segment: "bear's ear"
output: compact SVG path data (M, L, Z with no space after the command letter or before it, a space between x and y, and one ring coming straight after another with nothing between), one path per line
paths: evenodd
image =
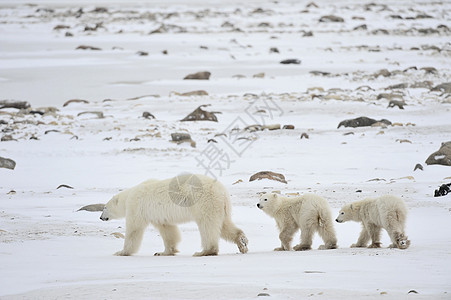
M276 199L278 198L278 194L274 193L271 193L271 198L275 200Z

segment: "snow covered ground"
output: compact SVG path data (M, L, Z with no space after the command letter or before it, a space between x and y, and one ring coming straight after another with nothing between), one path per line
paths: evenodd
M0 6L0 99L29 101L33 109L46 114L20 112L14 108L0 109L0 137L13 140L0 142L0 157L12 158L17 164L14 170L0 168L0 299L257 299L268 293L272 299L323 298L449 299L451 295L451 212L450 195L434 199L433 192L439 185L451 182L451 167L425 164L425 159L451 137L451 93L433 87L451 81L450 2L380 1L376 4L357 1L245 1L172 1L33 1L1 1ZM235 245L221 241L219 257L191 257L200 247L200 238L195 223L183 224L180 254L174 257L153 257L164 246L154 227L147 230L139 253L129 258L111 255L123 247L123 240L112 233L125 233L125 221L100 222L100 212L76 211L85 204L106 203L114 194L149 178L168 178L184 172L205 173L215 176L229 189L233 205L233 219L249 238L249 254L238 254ZM384 231L382 249L357 249L348 247L356 241L361 227L355 223L336 224L339 250L316 251L321 242L317 237L310 252L272 252L280 244L274 221L257 209L258 192L272 190L288 193L316 192L328 200L335 216L343 204L368 197L390 193L401 196L410 208L406 231L412 243L408 250L388 249L389 239ZM361 116L390 120L394 125L336 129L341 121ZM180 122L189 112L206 103L205 110L218 112L218 122ZM288 184L267 180L248 182L251 175L264 169L284 174ZM257 124L295 125L295 130L245 131L245 126ZM197 145L171 143L171 133L188 132ZM188 73L211 71L210 80L182 80ZM318 22L326 14L341 17L344 22ZM179 94L204 89L209 95L187 97ZM387 107L390 100L405 101L404 109ZM283 59L300 59L302 64L279 64ZM96 47L102 50L76 50L81 45ZM70 99L81 99L87 102L62 105ZM143 112L152 113L156 119L144 119ZM80 112L102 112L101 117ZM425 170L413 170L419 162ZM58 188L62 183L74 188ZM306 132L309 138L299 138Z

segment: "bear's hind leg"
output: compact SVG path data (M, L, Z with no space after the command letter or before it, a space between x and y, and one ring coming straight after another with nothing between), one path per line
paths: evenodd
M324 241L324 245L319 246L319 250L332 249L336 249L338 248L337 244L337 240L335 231L333 227L331 219L321 223L318 228L318 233L323 240Z
M129 256L135 253L139 250L143 237L144 231L147 226L144 226L140 228L135 228L127 224L126 227L126 232L123 250L119 251L114 254L117 256Z
M199 252L194 253L194 256L213 256L218 255L219 249L219 241L222 225L222 220L216 220L207 218L197 221L197 223L201 237L201 242L203 250Z
M177 244L180 242L181 238L180 232L177 226L175 225L155 225L155 226L159 231L164 243L165 248L164 252L158 252L153 255L158 256L170 256L174 255L179 252L177 248Z
M380 238L381 234L381 230L382 228L374 224L369 224L368 227L368 229L372 243L367 247L370 248L380 248L381 246Z
M226 217L226 218L223 223L221 231L221 237L226 240L229 241L234 242L238 247L240 252L243 253L247 253L248 251L247 244L248 246L248 240L244 233L241 229L237 228L230 219Z
M311 250L312 240L313 242L313 236L316 230L312 224L305 224L300 228L301 230L301 243L292 248L296 251L300 251Z

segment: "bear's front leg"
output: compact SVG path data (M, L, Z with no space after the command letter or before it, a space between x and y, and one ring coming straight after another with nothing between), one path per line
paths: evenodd
M164 252L158 252L153 255L158 256L172 256L179 252L177 248L177 244L180 242L181 238L180 232L177 226L175 225L155 225L155 226L159 231L164 243L165 248Z
M299 229L295 225L291 224L283 224L285 225L282 229L279 235L279 238L281 242L281 247L275 248L274 251L290 251L291 249L291 242L293 238L294 233Z
M363 225L362 230L358 239L357 243L351 245L351 249L352 248L366 247L370 239L370 236L368 231L365 225Z
M117 256L129 256L135 253L139 250L142 240L144 232L146 226L143 226L143 228L134 228L127 223L126 228L126 232L123 250L119 251L114 254Z
M367 229L369 233L372 243L367 247L370 248L381 248L381 244L380 240L381 230L382 228L373 224L368 224Z

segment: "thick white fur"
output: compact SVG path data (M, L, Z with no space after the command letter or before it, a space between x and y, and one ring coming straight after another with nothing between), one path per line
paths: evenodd
M280 251L291 250L291 242L296 231L301 230L301 240L300 244L293 247L295 251L304 250L310 250L312 243L314 233L318 232L325 244L320 246L319 249L333 249L337 248L337 241L330 210L328 202L318 195L310 194L294 197L286 197L273 193L265 193L260 196L260 200L257 206L270 216L274 218L280 231L279 237L281 242L281 246L273 250Z
M144 231L149 224L154 225L159 231L164 242L165 250L154 255L173 255L178 252L177 245L181 239L177 224L193 221L197 223L200 232L203 251L193 254L196 256L217 255L219 238L236 243L241 253L246 253L248 241L242 230L236 227L231 219L231 205L228 193L224 186L218 181L203 175L182 175L177 177L164 180L148 180L136 186L123 191L113 197L106 205L102 214L101 219L106 221L111 219L126 218L126 235L123 249L115 254L125 256L132 255L138 251L143 237ZM170 196L169 192L175 190L172 184L170 188L171 180L177 180L183 176L195 176L197 183L201 183L200 187L193 189L185 184L181 185L178 194L181 200L191 201L192 205L180 206L174 200L174 195Z
M377 248L381 247L380 237L382 228L387 231L392 242L389 248L396 248L405 249L409 247L410 242L404 232L407 213L407 209L403 200L395 196L390 195L386 195L378 198L368 198L360 201L345 205L340 211L336 221L340 223L348 221L362 222L362 231L356 244L352 244L351 247L366 247L370 240L373 242L367 247L372 248Z

